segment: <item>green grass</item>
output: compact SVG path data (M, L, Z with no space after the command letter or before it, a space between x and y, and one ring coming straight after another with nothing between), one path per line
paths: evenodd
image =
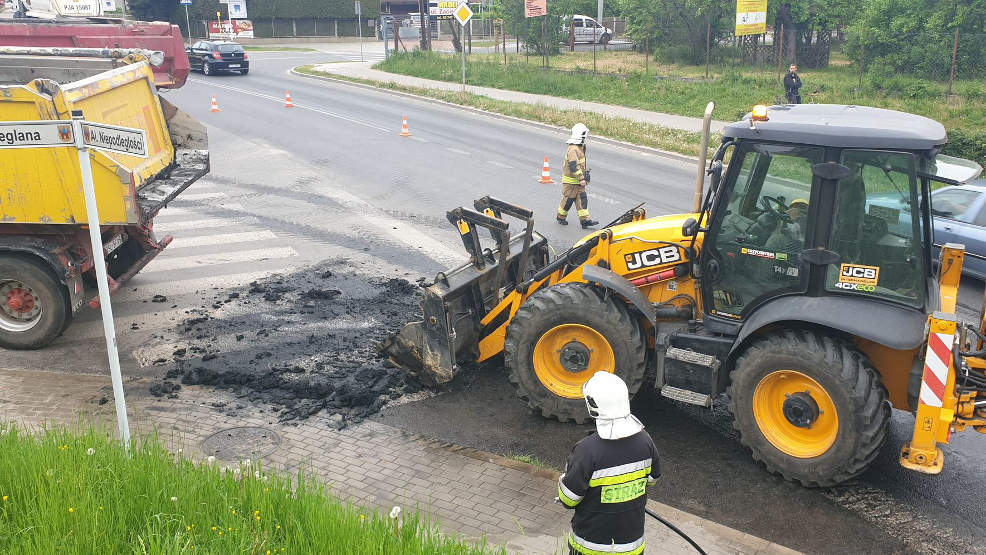
M523 454L515 455L508 457L514 460L528 464L545 469L554 470L549 464L541 460L533 455Z
M386 515L335 501L317 481L303 474L293 480L244 463L229 471L209 462L197 465L183 455L169 453L155 436L146 438L128 455L107 431L88 428L77 432L55 427L30 434L10 423L0 423L0 551L11 553L366 553L446 554L504 552L461 542L438 533L409 509L402 515L398 532Z
M262 45L256 45L252 46L244 46L244 49L248 51L264 51L281 52L285 51L308 52L316 52L317 50L311 48L297 47L264 46Z
M497 100L482 95L405 86L381 81L353 78L315 70L311 64L294 68L300 73L354 82L417 95L495 113L567 128L580 121L589 127L593 135L600 136L687 155L697 156L700 145L701 134L647 124L627 119L609 117L593 112L559 109L545 106ZM709 143L714 147L721 140L715 135Z

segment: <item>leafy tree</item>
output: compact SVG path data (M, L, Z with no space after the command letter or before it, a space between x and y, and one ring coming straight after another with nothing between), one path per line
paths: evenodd
M898 73L904 73L940 79L948 78L955 30L960 30L960 39L957 66L961 75L973 76L975 71L982 72L986 49L986 0L866 0L861 14L849 28L845 52L857 63L863 53L861 46L865 43L865 65L881 76L888 77Z

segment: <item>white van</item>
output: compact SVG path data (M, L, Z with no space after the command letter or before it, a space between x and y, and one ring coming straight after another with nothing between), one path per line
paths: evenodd
M590 43L597 42L600 44L607 44L612 37L612 30L601 25L593 18L585 15L575 15L564 21L562 31L565 37L568 37L573 21L574 23L574 35L576 43Z

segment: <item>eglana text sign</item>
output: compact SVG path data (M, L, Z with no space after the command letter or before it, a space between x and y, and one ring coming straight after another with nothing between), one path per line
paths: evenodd
M25 122L0 122L0 148L29 148L74 146L71 122L63 121L29 121Z
M737 5L735 35L740 36L762 34L766 32L767 0L737 0Z
M546 0L525 0L525 18L545 16L547 12Z

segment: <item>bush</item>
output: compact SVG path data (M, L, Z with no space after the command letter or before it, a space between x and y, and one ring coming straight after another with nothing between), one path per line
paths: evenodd
M981 165L986 166L986 131L953 129L948 131L948 142L943 153L953 156L973 160Z

